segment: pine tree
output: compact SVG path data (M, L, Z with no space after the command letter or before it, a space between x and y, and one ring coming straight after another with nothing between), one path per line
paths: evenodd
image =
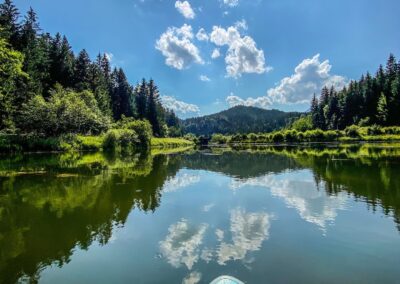
M21 33L20 45L20 49L23 50L27 48L33 44L35 42L40 31L40 28L35 11L34 11L31 6L28 11L22 24Z
M74 75L74 82L75 88L79 91L87 90L90 89L90 71L91 61L89 56L86 50L84 48L78 55L75 62Z
M146 117L149 121L152 126L153 132L154 135L159 136L161 135L161 128L158 114L159 110L158 106L159 104L159 96L158 89L154 82L151 78L147 86L148 92L147 112Z
M125 72L121 69L114 69L112 74L113 88L111 96L112 100L111 99L114 120L118 120L122 118L122 116L129 117L133 117L133 93L132 88L129 84L126 77Z
M51 82L51 87L58 83L65 87L74 87L73 80L74 72L74 68L75 58L67 39L65 36L63 38L58 32L51 42L50 52L50 58L51 64L50 68Z
M382 93L379 99L377 109L377 118L381 125L386 125L388 120L389 114L387 99L384 93Z
M138 119L142 119L146 118L147 110L147 95L148 97L147 83L145 79L143 77L142 82L137 88L137 91L135 95L136 107L137 115Z
M0 4L0 36L8 41L14 49L17 49L19 45L20 31L20 25L18 21L19 19L19 12L15 5L13 4L11 0L5 0L4 3Z

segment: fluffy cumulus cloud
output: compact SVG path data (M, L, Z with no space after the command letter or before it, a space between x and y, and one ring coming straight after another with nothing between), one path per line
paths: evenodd
M221 2L225 5L231 7L235 7L239 5L239 0L222 0Z
M163 105L167 108L172 110L179 115L184 115L192 113L198 113L200 110L198 106L193 104L186 103L182 101L180 101L173 97L169 96L162 96L161 99Z
M313 57L304 60L295 68L294 72L291 76L283 78L275 87L268 90L266 96L244 99L231 95L226 98L226 101L230 106L239 105L255 106L265 108L274 103L287 104L292 104L309 103L311 100L314 93L319 93L321 89L325 86L329 87L333 86L338 89L342 88L347 84L348 80L342 76L331 74L331 70L332 66L329 62L329 60L321 61L319 53Z
M209 36L208 35L204 29L205 28L200 28L196 35L196 38L200 41L207 41L209 40Z
M195 15L195 13L192 8L189 2L187 1L176 1L175 3L175 7L179 12L180 13L187 19L194 19Z
M227 104L231 107L237 106L239 105L250 106L254 106L263 108L267 108L271 105L271 101L268 97L264 97L252 98L243 99L231 93L226 99Z
M160 242L160 250L162 254L173 267L178 268L184 265L190 270L200 257L200 246L202 245L204 236L208 226L203 224L196 226L183 219L177 223L170 226L168 230L168 234L164 240Z
M199 49L193 44L192 40L194 36L191 25L184 24L181 28L173 27L169 27L166 32L163 33L157 41L155 47L166 57L165 62L167 65L180 70L187 68L194 63L203 64L204 62L200 55Z
M226 29L215 25L210 35L211 42L218 46L228 46L228 50L225 58L227 75L229 77L238 78L244 73L254 73L261 74L267 71L265 64L264 52L257 48L255 41L249 36L242 36L239 31L237 26L231 26Z
M331 74L332 65L330 65L329 60L320 61L320 55L318 54L313 57L303 60L295 69L294 74L281 80L279 84L274 88L268 90L267 95L274 101L281 103L305 103L310 101L314 93L318 93L324 86L340 88L344 87L347 82L346 78L336 75Z
M216 59L216 58L220 57L221 53L220 55L220 50L217 48L215 48L212 52L211 57L212 59Z
M200 74L199 79L204 82L208 82L212 80L211 79L205 75L201 75Z

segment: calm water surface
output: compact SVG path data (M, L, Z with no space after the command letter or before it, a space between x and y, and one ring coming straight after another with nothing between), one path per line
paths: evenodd
M216 149L170 154L105 155L99 154L27 155L0 159L0 283L26 282L53 283L208 283L218 276L226 274L234 276L247 283L400 283L400 145L389 144L317 148L280 147L245 150Z

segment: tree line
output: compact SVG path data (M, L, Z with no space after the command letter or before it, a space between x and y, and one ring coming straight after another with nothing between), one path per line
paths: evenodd
M311 115L312 127L324 130L333 130L344 129L348 126L352 125L367 126L373 125L388 126L400 125L400 62L397 62L393 54L389 56L385 69L381 64L374 77L369 73L362 75L361 79L357 81L351 81L349 85L338 91L333 88L324 87L319 98L314 95L311 104Z
M112 127L112 123L117 122L124 118L129 118L149 121L154 135L160 137L170 135L179 136L181 132L179 120L173 111L165 108L161 103L159 90L153 80L143 80L135 86L130 85L123 69L111 66L110 60L107 54L99 54L93 61L85 49L75 55L66 37L58 33L53 36L41 30L35 11L31 7L21 21L19 11L11 0L5 0L0 7L0 132L5 133L37 133L45 136L58 135L66 133L89 134L97 134L103 132Z

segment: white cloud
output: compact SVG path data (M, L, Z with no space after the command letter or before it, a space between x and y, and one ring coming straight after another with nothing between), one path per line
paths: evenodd
M208 35L204 29L205 28L200 28L196 35L196 38L200 41L207 41L209 40L209 36Z
M269 238L269 232L272 215L263 212L255 213L246 213L243 209L237 208L231 212L231 226L230 230L232 235L232 243L221 242L221 243L217 252L218 258L218 264L223 265L230 260L241 260L245 258L248 252L257 251L261 248L263 241Z
M173 97L169 96L162 96L161 99L162 103L165 107L174 111L175 113L185 115L185 114L194 113L198 113L200 110L198 106L193 104L186 103L178 100Z
M155 47L166 57L165 61L167 65L180 70L187 68L193 63L204 64L204 62L201 57L198 48L192 43L193 35L192 28L190 25L184 24L181 28L173 27L169 27L166 32L163 33L157 41Z
M175 4L175 8L187 19L194 19L195 15L195 14L189 2L187 1L176 1Z
M199 182L200 182L200 177L201 176L192 174L184 173L178 173L175 177L168 179L164 185L163 190L165 192L174 192L178 190Z
M229 107L232 107L240 105L258 107L264 108L268 108L271 104L271 100L268 97L264 96L266 97L251 98L243 99L231 93L231 95L226 98L226 102L228 103Z
M170 226L168 230L168 234L164 240L160 242L160 250L163 255L173 267L178 268L183 264L190 270L199 259L200 251L199 247L200 247L203 241L204 235L208 226L205 223L198 226L191 225L187 220L183 219L177 223Z
M239 0L222 0L222 3L227 6L231 7L235 7L239 5Z
M287 104L291 104L310 103L314 93L319 93L324 86L330 87L333 86L338 89L342 88L347 84L348 80L342 76L331 74L332 65L330 65L329 60L320 61L320 55L318 54L313 57L303 60L295 69L293 75L283 78L277 85L277 86L268 90L266 96L244 99L231 95L226 98L226 102L231 106L236 105L241 105L256 106L266 108L274 103Z
M227 75L229 77L238 78L244 73L254 73L261 74L266 72L264 52L257 48L255 41L249 36L241 36L241 35L236 26L231 26L226 29L216 26L214 26L210 36L210 41L219 46L228 46L228 50L225 58Z
M104 54L108 61L111 62L112 62L113 58L114 58L114 54L113 53L105 52Z
M211 56L212 59L216 59L216 58L220 57L221 53L220 55L220 50L217 48L215 48L212 53Z
M267 95L274 101L281 103L305 103L310 102L314 93L319 93L324 86L340 88L344 87L347 82L345 77L330 74L332 66L327 59L321 63L319 53L313 57L303 60L295 69L294 74L281 80L278 86L267 91Z
M200 74L199 79L204 82L208 82L212 80L211 79L205 75L201 75Z
M240 28L244 30L247 30L248 28L248 26L246 20L242 19L241 21L237 21L234 25L235 27L239 29Z

